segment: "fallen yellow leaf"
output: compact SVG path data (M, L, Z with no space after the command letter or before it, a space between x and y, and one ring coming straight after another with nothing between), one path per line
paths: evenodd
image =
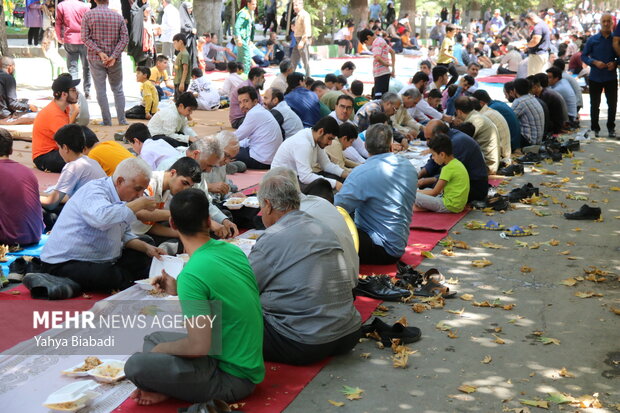
M422 251L421 250L420 255L425 257L426 258L432 259L436 257L429 251Z
M532 268L525 265L523 265L520 267L520 271L524 273L528 273L532 272L533 269Z
M444 249L440 252L442 255L449 256L455 256L455 254L452 250Z
M364 390L358 387L353 387L345 385L344 385L342 390L341 391L345 396L348 400L357 400L362 398L361 394L365 391Z
M564 367L559 371L559 375L562 377L570 378L574 378L575 376L575 375L567 371L568 370Z
M481 363L486 364L487 364L491 363L492 359L493 358L489 355L486 355L482 361L481 362Z
M485 258L484 259L472 261L472 264L474 267L481 268L491 265L492 263L491 261Z
M493 249L505 249L505 247L499 244L497 244L489 242L482 242L479 244L483 247ZM619 218L620 220L620 217L618 217Z
M501 307L503 308L503 309L508 311L512 310L515 306L515 304L508 304Z
M599 293L595 293L595 292L590 291L588 292L576 292L574 295L580 298L603 297L603 295Z
M611 307L611 311L617 315L620 315L620 308Z
M573 286L577 284L578 281L574 278L571 277L561 281L560 283L563 285L569 286Z
M620 191L620 187L617 187L616 186L608 188L612 191Z
M463 300L468 301L470 301L475 297L471 294L463 294L459 297Z
M367 359L371 357L371 353L361 353L360 356L362 358Z
M413 311L417 313L421 313L431 308L428 304L416 303L411 306L411 307Z
M547 401L537 400L527 400L521 399L518 401L522 404L541 408L548 409L549 406Z
M477 386L469 385L464 384L464 385L459 386L457 389L462 392L467 394L475 392L477 390Z
M541 342L545 345L551 344L560 345L560 340L554 338L544 337L540 336L542 337L539 337L539 341Z
M328 400L329 403L337 407L341 407L345 405L345 403L341 402L334 401L332 400Z
M443 331L448 331L452 328L451 327L446 325L442 322L438 322L435 327L440 330Z
M457 330L450 330L448 333L448 337L452 339L454 339L458 338Z
M445 310L448 312L452 314L461 315L464 313L464 308L463 308L459 310ZM619 309L618 311L620 311Z
M496 335L494 334L492 334L495 338L494 342L498 344L505 344L505 341Z

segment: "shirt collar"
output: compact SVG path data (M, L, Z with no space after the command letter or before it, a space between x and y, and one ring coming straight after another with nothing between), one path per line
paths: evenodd
M309 141L311 143L311 147L313 148L317 146L315 141L314 141L312 132L312 128L307 128L305 129L306 133L306 137Z
M109 177L105 179L106 185L108 190L112 196L114 204L115 203L120 203L124 201L121 201L113 181L113 177Z

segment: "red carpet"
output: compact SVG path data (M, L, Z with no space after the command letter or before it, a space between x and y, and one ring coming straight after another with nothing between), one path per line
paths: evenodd
M410 228L419 230L442 231L447 231L450 229L470 211L466 209L460 213L447 213L425 212L414 212L410 227Z
M511 81L515 81L516 75L494 75L492 76L483 77L475 79L479 82L492 83L499 83L504 84Z
M59 173L44 172L39 170L35 168L31 168L32 171L37 179L39 183L39 187L40 191L44 191L50 186L56 184L60 175Z
M238 187L239 191L243 191L245 189L258 184L267 171L268 170L253 170L249 169L243 173L237 173L232 175L228 175L232 182Z
M293 366L267 362L265 380L257 386L253 394L248 398L239 402L244 404L240 410L253 413L271 413L280 412L288 406L308 383L312 380L329 361L328 359L319 363L307 366ZM153 406L139 406L133 400L129 399L113 411L127 413L167 413L174 412L181 407L189 406L189 403L172 400ZM354 303L364 321L368 319L380 301L364 297L358 297Z
M500 183L505 179L499 178L489 178L489 185L493 186L491 187L496 187L500 185Z

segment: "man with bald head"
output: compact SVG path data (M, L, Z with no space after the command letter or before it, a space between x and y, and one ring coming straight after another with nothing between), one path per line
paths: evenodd
M440 120L430 120L424 128L424 134L427 141L431 140L438 134L446 134L451 138L454 156L463 163L469 175L470 187L468 202L480 200L486 200L488 189L488 176L487 169L484 158L478 143L466 134L458 130L449 128L447 124ZM431 156L428 162L419 172L418 187L421 188L433 187L436 183L442 167L436 163Z
M4 55L0 60L0 124L32 124L34 121L34 117L20 117L29 111L35 112L38 110L36 106L24 103L17 99L16 90L16 82L13 74L15 70L15 63L13 58Z

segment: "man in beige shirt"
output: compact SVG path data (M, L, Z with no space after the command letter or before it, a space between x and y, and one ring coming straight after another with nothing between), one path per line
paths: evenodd
M279 91L284 94L285 94L288 87L287 80L288 75L289 75L295 71L289 59L285 59L279 64L280 72L272 82L270 87Z
M346 158L343 151L352 146L353 142L358 138L358 132L356 126L349 122L345 122L340 125L340 131L338 139L334 139L330 145L325 148L325 151L332 162L348 172L353 168L360 164Z
M309 43L312 37L311 18L308 12L303 9L303 0L294 0L293 8L296 14L294 29L294 35L296 42L296 46L291 55L291 64L295 71L300 59L302 59L306 76L310 76L309 53Z

